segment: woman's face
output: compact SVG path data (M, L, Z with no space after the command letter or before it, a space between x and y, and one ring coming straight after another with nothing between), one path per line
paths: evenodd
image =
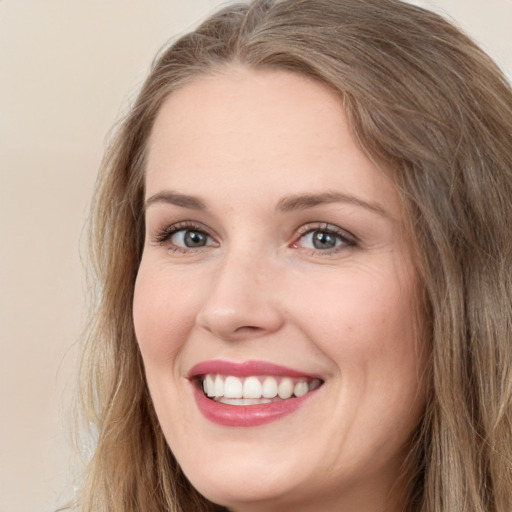
M408 443L423 411L424 395L420 377L424 363L413 334L417 278L403 234L401 205L393 186L356 145L348 127L341 98L323 84L287 72L234 69L219 75L201 77L170 95L158 115L148 150L146 193L146 241L135 288L134 311L135 328L154 405L169 446L192 484L209 499L238 511L308 510L382 510L408 449Z

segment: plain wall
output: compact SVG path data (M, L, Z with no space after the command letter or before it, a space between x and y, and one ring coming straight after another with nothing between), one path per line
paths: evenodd
M222 2L210 0L0 0L0 232L1 236L0 273L0 512L51 511L69 494L76 458L70 443L70 413L80 334L84 317L85 280L80 255L87 210L97 169L104 149L106 135L143 79L154 54L171 37L190 28ZM494 57L512 77L512 0L433 0L412 3L432 6L450 15Z

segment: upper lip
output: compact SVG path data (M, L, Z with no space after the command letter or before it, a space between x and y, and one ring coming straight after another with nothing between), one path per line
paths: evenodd
M224 360L211 360L201 362L193 366L187 375L190 380L208 374L215 374L228 375L240 377L246 377L260 375L264 375L283 376L299 378L321 379L320 376L306 372L300 371L280 365L264 361L255 361L235 362Z

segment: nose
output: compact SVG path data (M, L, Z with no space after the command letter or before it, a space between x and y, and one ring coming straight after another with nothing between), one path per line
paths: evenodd
M278 299L276 273L272 263L261 257L246 253L228 256L220 263L211 279L206 296L196 320L199 326L221 339L228 341L234 341L254 338L270 334L279 330L284 322L284 315L278 304Z

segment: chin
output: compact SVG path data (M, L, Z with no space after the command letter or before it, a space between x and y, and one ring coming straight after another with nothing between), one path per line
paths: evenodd
M289 510L292 503L297 500L299 492L295 482L295 475L291 473L287 475L277 475L274 479L273 472L257 467L251 469L236 467L229 471L224 470L221 474L212 475L198 474L192 475L191 481L194 486L201 494L214 503L227 507L231 510L264 510L269 512L273 510Z
M208 459L204 457L200 465L195 457L187 457L179 462L185 474L196 490L212 502L236 510L288 510L287 505L299 498L303 499L310 491L308 482L314 486L319 486L314 477L314 468L316 464L308 465L305 461L281 452L277 460L277 446L260 445L244 446L240 444L235 448L227 449L221 456L216 449Z

